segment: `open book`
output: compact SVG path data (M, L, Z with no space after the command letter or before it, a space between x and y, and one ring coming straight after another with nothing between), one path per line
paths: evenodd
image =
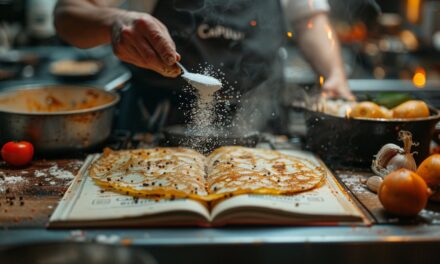
M177 192L172 192L171 197L165 189L161 188L159 193L154 193L151 188L144 190L138 188L147 184L122 185L124 191L129 190L129 194L135 193L139 195L135 197L123 194L114 189L104 189L93 169L99 161L100 155L92 155L88 157L84 165L51 217L49 227L53 228L68 227L129 227L152 226L220 226L230 224L309 225L368 224L368 220L322 162L310 153L299 151L282 151L282 154L296 159L310 162L317 170L322 172L322 177L316 186L307 191L302 190L290 193L283 189L282 185L264 185L269 188L254 187L255 192L250 192L249 186L234 189L222 188L227 195L211 194L205 190L197 194L189 192L182 196ZM151 197L140 195L143 191L156 195ZM91 172L95 174L92 179ZM313 183L316 178L312 177ZM302 169L307 172L307 168ZM166 181L161 182L166 185ZM148 181L144 179L143 183Z

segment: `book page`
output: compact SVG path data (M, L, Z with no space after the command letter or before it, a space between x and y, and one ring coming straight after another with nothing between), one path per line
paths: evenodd
M225 200L216 205L212 210L211 217L214 219L220 215L225 215L229 211L239 211L239 208L243 208L242 212L245 210L249 212L253 210L257 211L258 208L263 209L265 208L271 211L275 210L280 211L280 214L285 213L291 213L297 215L303 215L304 219L310 216L350 216L361 219L363 215L359 209L354 205L329 170L325 167L326 171L325 181L318 187L312 190L292 195L257 195L249 194L236 196ZM287 154L308 159L317 164L321 163L312 154L300 151L281 151ZM245 215L245 212L240 215Z
M180 212L185 211L189 213L200 215L203 219L209 219L209 212L206 207L199 202L189 199L161 200L147 199L143 198L135 199L130 196L124 195L109 191L105 191L95 184L93 180L88 174L88 168L93 160L97 159L97 155L90 155L72 184L67 191L50 220L50 222L63 221L75 221L96 220L119 219L140 217L170 212ZM123 219L120 225L124 225Z

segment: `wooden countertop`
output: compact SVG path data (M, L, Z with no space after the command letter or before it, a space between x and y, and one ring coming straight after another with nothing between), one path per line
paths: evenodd
M79 159L62 159L60 160L38 160L33 162L30 166L23 168L14 168L7 165L3 162L0 163L0 225L5 228L10 227L45 227L50 216L72 180L84 162Z
M4 228L24 227L29 228L44 228L46 225L51 214L56 207L59 200L60 200L74 176L79 170L83 163L82 159L59 159L57 160L38 160L33 162L30 166L23 168L14 168L7 165L3 162L0 162L0 225ZM415 218L401 219L386 214L383 209L376 195L367 189L361 182L362 179L366 179L373 174L369 172L352 170L335 170L335 175L370 213L374 219L375 224L440 224L440 204L432 203Z

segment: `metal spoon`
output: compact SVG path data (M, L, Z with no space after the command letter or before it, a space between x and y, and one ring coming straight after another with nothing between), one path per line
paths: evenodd
M206 75L195 73L190 72L179 62L177 62L177 65L181 68L183 73L181 76L183 78L190 84L194 87L198 89L206 89L206 88L211 90L214 92L220 89L222 85L221 81L213 77Z

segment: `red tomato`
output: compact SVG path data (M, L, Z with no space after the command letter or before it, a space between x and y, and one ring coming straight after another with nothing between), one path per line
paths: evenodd
M9 164L13 165L14 166L22 166L27 164L32 160L34 153L34 148L32 144L28 142L24 141L14 142L16 141L11 141L9 142L8 142L4 145L3 146L1 150L1 155L3 159L4 160Z

